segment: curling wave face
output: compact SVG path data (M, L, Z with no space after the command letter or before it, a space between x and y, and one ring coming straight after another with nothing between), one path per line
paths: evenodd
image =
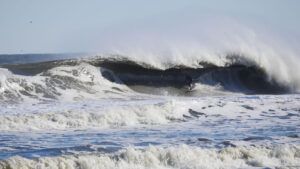
M264 68L260 67L238 56L227 56L232 60L222 67L206 61L199 62L197 67L188 67L188 65L170 65L165 69L158 68L153 65L142 62L137 62L121 56L115 55L110 57L97 56L81 59L43 62L39 63L11 64L3 64L0 69L1 73L0 84L1 88L0 95L1 100L7 102L11 101L18 102L24 100L46 100L61 99L74 100L82 98L91 98L112 97L124 94L130 95L134 89L135 92L165 95L202 96L203 95L221 95L230 93L261 94L270 94L289 93L295 91L293 85L281 83L277 79L271 78ZM195 90L191 91L188 88L192 84ZM192 79L187 83L187 78Z

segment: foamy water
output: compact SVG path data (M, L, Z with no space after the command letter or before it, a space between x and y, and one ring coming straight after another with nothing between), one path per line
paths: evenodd
M234 96L191 98L158 97L154 96L128 100L120 99L110 100L110 99L57 103L40 104L8 105L1 109L1 158L5 160L0 163L3 168L9 166L13 168L24 167L30 168L45 167L55 168L61 166L68 168L84 167L89 168L146 168L228 168L282 167L299 167L299 133L300 129L299 120L300 116L299 101L299 95L285 95L281 96Z
M40 63L33 65L7 65L0 68L0 99L1 103L0 116L0 168L191 168L300 168L300 134L300 95L282 87L280 81L269 81L268 76L258 69L245 66L194 68L185 69L181 67L177 70L158 70L148 65L137 62L142 68L131 63L127 60L107 60L97 57L92 59L70 60L44 64ZM189 90L184 78L190 73L193 79L194 87ZM269 88L269 95L263 95L258 93ZM254 79L259 79L253 84L246 84ZM243 79L246 74L250 79ZM284 92L279 95L274 95L278 92Z

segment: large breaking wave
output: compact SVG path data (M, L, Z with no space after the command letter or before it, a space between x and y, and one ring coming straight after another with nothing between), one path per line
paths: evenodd
M72 100L89 97L104 97L119 96L135 92L156 94L163 95L181 95L190 96L211 95L232 93L257 94L276 94L297 92L299 86L298 83L299 77L293 77L291 74L288 81L279 75L273 75L268 68L242 55L237 55L231 54L219 59L217 63L210 60L197 60L187 64L177 61L155 64L150 62L137 60L132 58L119 55L113 55L91 56L78 59L57 60L53 61L33 63L9 64L2 64L0 69L1 73L0 84L1 89L0 99L3 101L20 101L26 99L50 100L55 99L68 99ZM187 90L186 77L191 78L196 88L192 91ZM287 72L291 70L281 70Z

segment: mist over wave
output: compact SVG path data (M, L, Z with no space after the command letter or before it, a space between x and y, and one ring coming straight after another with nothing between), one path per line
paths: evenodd
M83 98L113 97L133 94L132 90L142 93L148 93L162 95L179 95L188 96L217 95L235 92L235 93L256 94L274 94L295 92L295 82L286 83L282 83L280 76L272 78L270 73L263 67L241 55L227 55L224 59L222 64L205 60L198 60L197 64L192 65L175 62L159 63L164 66L158 67L147 62L137 61L127 56L113 55L105 55L76 59L45 62L18 64L3 64L1 69L1 100L6 101L38 100L51 100L55 99L64 100L77 100ZM186 81L189 77L194 85L194 90L190 92L187 88L190 84Z
M287 65L287 60L275 55L258 55L261 57L250 57L253 55L244 55L241 53L228 53L225 55L196 55L192 55L186 54L185 56L177 55L170 55L169 59L166 55L164 58L169 60L158 60L153 62L158 56L145 57L148 55L128 55L94 55L83 57L79 59L55 60L44 62L33 62L17 64L1 64L1 100L21 100L25 98L42 100L61 99L67 99L71 100L89 97L103 97L104 92L106 97L112 97L119 94L129 94L133 91L144 93L149 93L161 95L183 95L187 96L214 95L222 95L227 93L266 94L293 93L299 91L299 77L297 73L294 69L298 69L296 61ZM188 92L186 78L190 78L195 87L192 92ZM139 60L143 57L147 58L145 60Z
M297 45L299 41L297 34L289 33L286 31L280 30L273 26L260 23L253 23L228 17L207 16L198 18L188 18L184 16L185 20L181 20L180 23L165 19L165 23L160 25L156 24L144 26L138 25L130 30L126 30L119 32L108 32L103 41L99 39L100 43L99 48L110 53L114 53L125 56L137 62L144 62L158 68L165 69L169 68L175 65L181 65L189 67L199 67L199 62L207 62L219 66L230 65L234 63L246 65L254 65L268 73L269 79L275 79L280 83L288 86L294 90L299 90L300 82L299 70L300 56L300 52ZM229 56L239 56L237 57L227 57Z
M229 67L233 65L241 65L245 67L253 67L263 77L260 81L274 83L278 86L285 88L292 92L299 92L300 88L300 78L299 74L300 52L297 46L297 40L291 37L292 33L283 32L269 25L264 27L258 24L254 24L228 17L223 17L208 16L199 18L193 22L191 18L181 21L180 24L171 20L167 20L164 24L156 24L136 25L125 27L120 31L113 30L105 32L98 42L99 51L104 51L100 54L88 54L77 62L83 61L98 67L99 63L93 63L93 60L106 60L109 62L124 63L124 62L150 69L166 70L174 68L187 68L196 69L207 68L208 66L223 67ZM61 59L78 58L79 56L74 55L44 56L26 56L26 59L29 63ZM0 59L1 63L10 64L27 63L22 59L11 61ZM51 68L65 64L62 61L61 64L50 66L46 63L39 67L45 66ZM209 82L218 87L220 80L216 82ZM130 70L130 65L125 68ZM47 60L40 58L49 58ZM105 66L104 63L99 66ZM29 68L31 66L24 66Z

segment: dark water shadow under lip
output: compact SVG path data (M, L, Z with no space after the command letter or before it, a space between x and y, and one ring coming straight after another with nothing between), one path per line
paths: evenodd
M221 85L225 91L245 93L246 94L277 94L288 93L291 91L285 86L281 85L274 80L270 80L266 72L254 64L255 65L250 66L239 64L226 65L222 67L219 67L215 65L199 63L199 68L191 68L181 65L174 65L165 70L152 67L149 65L124 58L123 59L103 58L93 59L75 60L77 59L70 60L54 61L25 64L5 65L0 66L6 68L15 73L20 73L33 76L36 74L43 72L54 67L67 65L70 66L75 66L82 62L108 69L109 71L102 72L102 75L109 80L115 83L120 83L125 84L135 90L134 86L144 86L145 90L142 89L137 92L146 92L153 93L154 89L162 87L173 88L173 92L177 90L177 94L186 95L186 91L185 87L194 83L198 83L211 86ZM121 80L119 81L112 77L116 77Z

